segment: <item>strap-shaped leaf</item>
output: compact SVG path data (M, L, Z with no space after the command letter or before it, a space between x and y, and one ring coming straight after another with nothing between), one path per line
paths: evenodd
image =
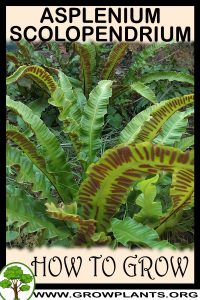
M68 76L65 75L62 71L58 70L59 84L61 88L64 93L66 99L70 101L72 101L76 100L72 86L72 85L68 77Z
M108 80L99 81L98 85L94 88L90 94L88 101L84 109L84 112L81 120L80 137L82 145L80 157L85 160L89 163L93 162L94 159L97 152L100 148L101 144L100 136L104 122L104 116L107 112L107 106L109 102L109 98L111 97L112 93L111 84L112 86L112 81Z
M58 102L61 113L59 117L60 120L63 121L68 120L66 119L72 120L72 125L69 120L69 126L65 129L69 132L73 132L73 131L70 127L71 124L73 128L73 124L76 123L77 128L74 129L77 131L79 130L79 125L82 111L83 111L84 106L86 103L86 99L81 88L73 88L68 76L66 76L63 72L59 71L58 73L59 79L59 84L63 93L64 97L63 100L61 107ZM56 106L57 106L56 99L51 99L56 101L50 103L52 104Z
M150 248L155 248L162 249L167 247L170 248L174 248L175 250L175 247L171 245L168 241L164 240L159 240L159 236L155 230L147 226L137 222L133 219L129 217L127 217L123 220L119 220L115 218L112 221L112 230L114 235L118 242L122 243L126 248L130 242L144 246L144 245Z
M101 79L104 80L112 79L113 74L117 66L121 61L125 54L128 47L128 43L127 43L121 42L123 43L116 43L111 50L108 58L103 68L102 72Z
M7 97L7 107L22 118L25 123L29 126L34 133L38 142L42 146L43 154L44 159L45 157L47 171L52 174L56 180L57 191L59 191L59 194L64 202L71 202L74 194L76 190L76 184L73 179L71 170L69 165L66 161L66 157L64 151L61 147L58 140L55 136L48 128L38 116L33 114L30 108L24 104L20 102L14 101Z
M150 83L154 81L164 80L173 81L184 82L194 85L194 76L185 73L173 71L161 71L163 72L157 71L159 72L155 72L145 75L141 76L139 79L139 81L143 82L145 84Z
M65 93L63 91L59 86L51 95L51 98L49 98L48 102L52 105L58 108L59 112L60 112L59 119L63 121L66 120L69 113L70 108L72 104L72 102L69 98L65 97Z
M15 226L19 227L26 224L25 228L23 230L24 233L30 233L37 232L40 230L45 230L46 234L45 235L46 239L58 237L60 239L65 238L70 235L66 230L66 228L61 229L61 224L54 224L49 216L47 215L44 204L40 201L36 201L33 197L26 192L22 190L11 185L8 185L7 188L6 211L6 215L10 223L15 223Z
M80 43L76 42L75 44L74 42L74 49L77 51L80 56L81 70L81 78L83 86L84 93L87 97L88 96L92 86L93 72L96 65L96 50L94 44L90 43Z
M22 133L18 131L17 127L12 126L11 128L10 125L6 131L7 138L15 142L23 151L28 157L35 166L45 175L55 188L56 189L57 189L56 184L56 180L52 174L47 171L46 164L44 157L40 154L39 154L35 145Z
M150 106L136 115L126 126L121 132L120 134L119 141L121 143L125 143L129 144L133 142L140 131L142 126L144 123L144 122L148 120L150 116L150 113L156 108L162 105L163 104L160 103Z
M154 143L167 145L172 146L174 146L174 143L181 140L182 136L186 131L186 130L188 123L187 118L186 120L187 114L184 113L186 112L181 112L177 111L164 123L160 134L154 139Z
M187 209L193 207L194 203L194 171L192 170L178 170L178 169L173 173L172 182L172 187L170 191L171 199L172 197L172 207L165 216L161 218L161 220L160 224L157 228L158 232L163 230L164 227L165 229L165 223L175 214L183 210L183 209Z
M136 199L136 204L140 206L141 210L136 214L134 214L134 219L138 222L144 223L145 222L147 224L159 219L162 215L162 206L160 201L155 201L155 198L157 193L156 186L154 185L158 180L159 176L158 174L150 179L146 179L141 181L137 184L137 188L142 192Z
M46 203L47 211L49 215L53 218L64 221L75 223L78 227L78 232L77 234L78 236L83 235L87 240L91 238L95 231L96 227L96 221L92 219L88 220L86 220L82 219L79 215L68 213L69 212L65 211L65 208L60 208L56 207L53 203L49 204L50 203Z
M26 154L33 163L37 165L37 166L43 173L46 169L46 165L45 160L42 155L39 154L35 146L23 133L19 132L17 127L13 126L11 127L9 126L6 131L6 134L7 138L15 142Z
M162 126L166 121L171 116L178 110L187 105L192 103L194 100L194 94L188 94L190 95L185 95L181 97L176 97L164 102L162 105L156 108L150 114L150 119L145 122L144 123L140 131L134 140L135 143L138 143L146 141L150 141L154 139L158 133L158 132Z
M111 217L117 212L121 204L125 202L128 194L132 188L133 183L138 180L149 174L155 174L163 170L170 172L172 172L176 169L193 170L193 152L183 152L178 149L166 146L158 145L153 145L149 143L142 143L128 146L124 145L121 145L113 149L107 150L102 157L97 163L90 166L87 171L88 177L81 185L79 195L79 200L84 210L83 215L84 218L91 218L97 220L97 225L98 231L104 231L109 226Z
M44 84L51 94L57 87L57 85L52 76L41 67L40 66L32 65L30 66L22 66L17 69L12 75L6 78L6 84L10 84L17 81L23 77L26 76L30 77L36 80L36 82L40 82L40 83Z
M175 170L175 171L172 177L172 187L170 191L170 194L172 198L172 205L173 203L172 209L166 217L167 218L180 210L189 208L193 207L194 203L194 174L193 170Z
M172 198L173 202L173 212L179 209L184 207L185 208L189 206L193 206L193 202L194 184L194 174L193 170L176 170L173 175L172 180L172 187L170 191L170 194Z
M154 104L158 101L157 100L155 94L151 88L143 84L142 82L138 81L130 85L130 88L131 90L136 92L142 96L147 99Z
M40 194L40 198L42 199L46 199L49 201L53 201L53 199L51 193L52 186L50 182L46 176L23 154L23 152L15 147L12 147L8 144L6 147L6 163L7 167L12 167L14 166L17 170L17 174L16 181L23 184L25 183L29 183L32 185L31 188L33 192L41 193Z
M60 113L58 119L63 122L63 128L64 132L68 134L72 142L74 147L77 152L80 148L79 135L79 131L81 115L81 111L80 107L79 98L76 92L73 90L72 85L69 79L63 72L59 71L58 70L59 83L59 87L57 87L55 91L51 94L51 98L49 98L48 103L58 108L58 109Z

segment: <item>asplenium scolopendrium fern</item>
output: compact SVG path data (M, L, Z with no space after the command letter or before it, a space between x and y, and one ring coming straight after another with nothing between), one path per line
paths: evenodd
M128 194L132 190L134 182L142 179L151 174L157 174L164 171L173 173L173 186L171 190L172 204L171 210L160 219L161 225L167 221L179 210L192 205L193 201L192 193L193 153L189 151L185 153L176 148L160 145L154 145L149 142L156 143L156 137L164 124L175 112L193 102L193 94L164 101L160 104L156 104L141 113L142 119L135 117L120 134L120 145L105 152L100 160L93 164L97 159L98 151L101 145L101 133L107 108L112 92L112 80L101 80L90 94L83 108L79 101L80 91L74 88L65 74L58 72L59 80L55 81L42 67L35 66L23 67L18 69L12 76L7 79L8 84L15 82L24 76L32 77L39 85L44 87L50 94L49 103L59 109L59 118L63 123L64 132L70 137L78 158L86 171L85 177L79 189L73 178L72 172L63 150L55 136L37 116L23 103L7 99L7 105L10 110L21 117L34 133L36 140L31 143L19 128L9 125L7 131L7 137L19 147L19 150L8 144L8 166L19 166L20 176L19 182L31 182L37 190L38 186L33 174L40 174L43 183L40 187L40 191L43 198L47 199L47 211L50 216L60 221L64 221L68 224L73 223L76 227L75 243L81 243L92 244L94 240L98 242L97 233L100 233L99 240L101 240L104 232L104 241L111 240L105 238L111 230L111 221L114 235L117 240L123 243L117 232L116 220L112 222L113 217L118 212L122 204L126 202ZM160 241L154 230L134 220L133 233L137 226L143 227L142 232L151 231L152 237L149 244L145 244L144 240L139 238L136 242L151 247L164 247L168 244ZM184 186L190 173L191 181L186 192ZM57 206L61 200L64 204L63 209ZM52 197L52 190L56 191L58 197ZM183 182L181 188L178 183L180 176ZM25 164L32 170L27 174ZM126 221L123 226L129 226L131 221ZM177 191L181 190L181 195L177 196ZM157 222L155 228L160 228ZM135 242L131 239L125 242ZM146 92L146 86L142 92ZM167 132L168 136L173 133ZM142 84L137 86L142 88Z

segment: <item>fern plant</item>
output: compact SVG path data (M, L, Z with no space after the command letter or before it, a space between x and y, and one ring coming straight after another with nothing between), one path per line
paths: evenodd
M123 43L112 50L105 68L102 72L102 80L91 90L91 82L88 78L92 65L89 72L85 60L81 61L83 66L84 90L74 87L68 77L61 71L57 71L57 75L54 79L43 67L34 65L19 67L15 73L7 78L7 84L12 84L24 77L34 80L40 88L45 89L49 96L48 104L57 108L59 121L63 123L63 131L70 139L80 165L81 179L80 187L73 173L73 168L70 161L55 135L35 113L25 104L7 97L7 106L8 110L19 117L26 125L32 133L31 138L20 127L18 121L14 125L8 120L7 128L7 162L8 172L16 172L13 176L15 187L8 183L7 214L9 224L17 222L18 226L26 223L28 230L42 230L44 233L41 239L41 244L50 238L67 239L70 245L76 244L89 246L100 243L111 245L122 244L127 247L140 246L154 248L175 247L166 240L160 239L160 235L169 227L179 213L193 206L193 151L188 149L185 153L181 149L180 140L187 125L187 119L192 113L193 94L185 95L154 104L133 118L122 131L119 137L119 143L114 147L108 150L99 158L102 128L112 94L113 81L109 79L120 57L124 52L126 48ZM160 202L155 201L155 187L152 192L153 185L162 173L172 174L172 185L170 190L171 206L164 211ZM144 194L135 200L140 210L130 215L124 215L122 219L116 216L127 202L127 198L136 187ZM147 78L133 84L146 93L146 88L143 84L151 80ZM16 216L16 210L12 208L13 198L19 203L20 214ZM192 78L185 75L176 74L178 79L192 82ZM144 187L148 187L153 194L152 198L146 199ZM87 57L85 49L78 45L78 51ZM28 214L27 206L21 209L27 197L30 209ZM173 80L175 73L166 75ZM190 143L186 144L185 149L191 147ZM39 198L36 203L30 199ZM171 128L172 122L178 125ZM162 141L167 141L166 145L162 145ZM93 55L92 47L89 55ZM148 219L144 218L148 211ZM33 214L35 222L31 221ZM152 78L157 79L156 74Z

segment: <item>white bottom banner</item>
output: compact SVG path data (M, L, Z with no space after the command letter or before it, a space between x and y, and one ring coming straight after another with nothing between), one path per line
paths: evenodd
M191 299L200 299L200 291L198 290L158 290L144 290L140 289L128 290L118 290L114 289L98 290L88 290L84 289L78 290L73 289L65 290L42 290L36 289L31 299L89 299L145 299Z

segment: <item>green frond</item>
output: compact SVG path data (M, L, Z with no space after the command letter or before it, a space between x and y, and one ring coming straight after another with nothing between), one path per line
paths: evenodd
M147 226L137 222L129 217L127 217L123 220L119 220L114 218L112 221L112 230L115 237L118 242L122 244L126 247L131 243L138 245L138 244L142 246L146 246L150 248L159 248L157 249L170 248L175 249L175 247L165 240L159 240L159 237L156 231L151 228Z
M47 171L55 178L56 186L57 190L61 197L64 202L69 202L73 201L73 196L75 193L77 188L72 176L72 173L69 165L66 160L66 157L64 151L61 147L56 137L48 128L38 116L33 114L30 108L24 104L20 102L11 100L8 96L7 99L7 107L22 118L23 120L30 128L34 133L38 143L42 147L41 152L45 159Z
M101 146L101 140L100 138L102 129L104 122L104 117L107 112L107 108L112 92L111 85L112 87L112 81L108 80L101 80L98 84L92 91L89 96L87 103L85 106L83 114L80 125L80 139L82 146L80 152L80 159L87 161L88 166L92 162L93 162L97 153Z
M80 56L81 70L81 77L84 93L86 97L88 96L90 91L91 91L93 79L93 73L95 68L96 62L96 50L94 44L90 43L81 43L75 42L74 44L74 48Z
M128 43L121 42L123 43L116 43L111 50L108 58L103 68L101 76L101 79L104 80L112 79L114 72L116 68L119 64L123 58L125 54L128 47Z

